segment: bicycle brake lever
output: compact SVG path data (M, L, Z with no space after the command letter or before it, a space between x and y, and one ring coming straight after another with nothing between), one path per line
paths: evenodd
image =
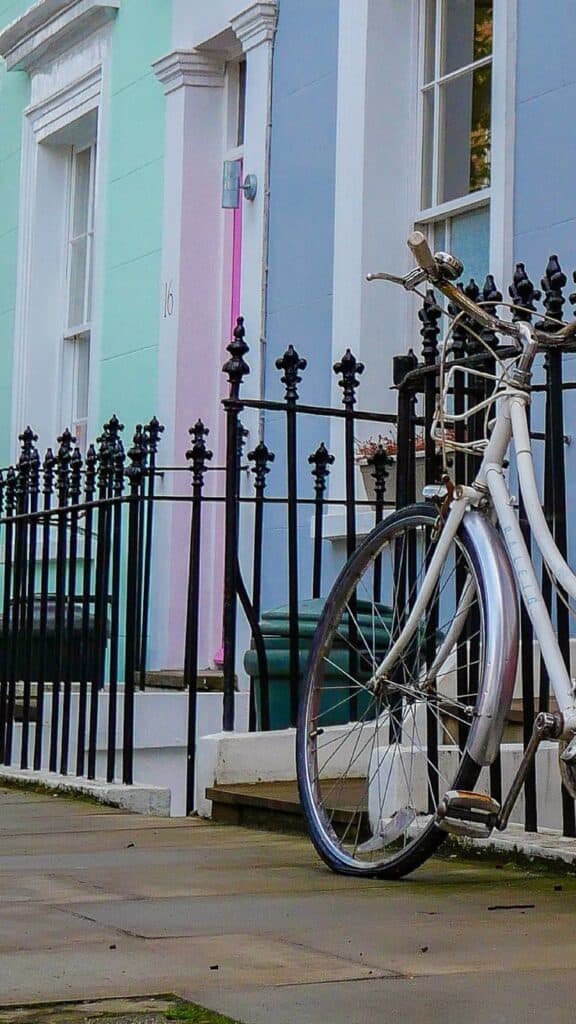
M403 277L382 272L371 273L366 276L366 281L382 280L401 285L406 291L412 291L419 284L428 278L425 271L420 268L415 268Z

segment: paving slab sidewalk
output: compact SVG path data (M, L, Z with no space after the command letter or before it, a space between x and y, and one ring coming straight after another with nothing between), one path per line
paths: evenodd
M549 874L507 864L507 853L488 863L454 858L434 860L401 884L333 876L317 858L307 839L216 825L194 819L145 818L56 796L0 789L0 1007L50 1001L174 993L251 1024L357 1024L374 1021L437 1023L441 1012L452 1023L546 1020L574 1023L573 970L576 965L576 876Z

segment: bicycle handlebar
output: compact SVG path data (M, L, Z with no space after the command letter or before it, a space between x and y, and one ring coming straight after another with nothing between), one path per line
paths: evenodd
M438 268L434 257L431 251L427 240L423 234L417 230L408 235L407 244L411 251L418 265L433 276L438 275Z
M407 243L420 269L412 271L402 279L389 274L369 274L368 280L383 279L402 284L410 291L425 278L444 294L451 302L481 325L495 332L513 337L519 342L521 341L518 323L501 319L493 315L466 295L451 282L461 273L461 265L458 260L446 253L432 254L425 236L419 231L414 231L408 236ZM569 340L576 349L576 320L555 330L546 332L531 326L530 330L539 347L544 348L566 347Z

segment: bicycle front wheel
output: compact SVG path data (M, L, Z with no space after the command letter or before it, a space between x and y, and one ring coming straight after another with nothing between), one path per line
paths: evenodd
M437 513L432 505L416 505L392 514L368 536L340 573L327 600L312 645L297 727L297 764L300 795L314 846L329 866L340 873L398 878L425 862L446 836L433 821L439 801L449 789L473 789L481 768L466 754L467 735L481 687L485 647L485 617L482 595L465 535L455 537L434 591L410 641L385 679L375 680L375 671L402 629L411 610L435 546Z

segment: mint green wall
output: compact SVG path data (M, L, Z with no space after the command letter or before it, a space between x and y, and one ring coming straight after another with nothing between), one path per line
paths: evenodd
M130 430L136 422L152 417L156 406L158 342L161 299L161 267L165 99L163 89L151 70L151 63L170 50L172 0L123 0L112 33L112 78L105 173L105 244L101 302L102 312L99 368L98 417L100 422L115 412Z
M27 74L20 72L6 73L4 65L0 59L0 105L2 128L0 132L0 464L5 466L8 459L10 446L12 361L16 281L18 222L18 204L20 169L21 125L22 112L29 99L29 80ZM0 0L0 27L5 27L28 6L27 0Z
M165 97L162 86L155 77L150 64L170 50L172 0L124 0L111 29L111 84L106 121L106 139L100 139L103 158L101 270L96 298L99 328L93 367L96 401L91 434L115 411L130 431L136 422L152 417L156 406L158 341L160 311ZM6 72L0 59L0 465L6 465L9 450L15 295L16 285L19 187L22 113L29 100L29 79L26 72ZM29 9L32 0L0 0L0 29Z
M12 21L19 17L27 8L31 6L30 0L0 0L0 27L5 28Z

